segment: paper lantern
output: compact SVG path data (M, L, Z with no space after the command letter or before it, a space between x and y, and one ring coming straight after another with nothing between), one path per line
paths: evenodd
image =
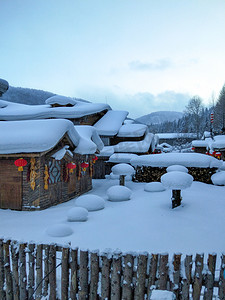
M87 168L89 165L87 162L83 162L82 164L81 162L81 167L84 172L85 172Z
M23 171L23 167L27 165L27 161L25 159L21 158L17 159L14 163L18 168L18 171Z
M95 163L98 159L98 157L96 156L92 159L93 163Z
M72 162L67 164L67 168L68 168L70 173L73 173L73 171L76 167L76 164Z

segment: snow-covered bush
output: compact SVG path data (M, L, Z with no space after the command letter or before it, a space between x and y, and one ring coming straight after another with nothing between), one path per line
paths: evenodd
M217 173L216 173L211 176L211 179L214 185L217 185L221 186L225 185L225 171L221 171Z
M68 209L67 216L67 221L72 222L87 221L88 217L88 210L86 208L80 207L74 207L69 210Z
M165 191L165 187L163 186L161 182L149 182L151 183L147 183L144 188L145 191L148 192L158 192Z
M103 209L105 207L105 203L104 199L96 195L85 195L78 197L75 201L75 206L82 207L88 210L89 211L95 211Z
M172 165L168 167L167 167L166 171L168 172L177 171L188 173L188 169L185 167L181 165Z
M123 185L124 187L125 181L125 176L128 175L132 176L135 172L134 168L130 165L125 163L122 163L118 164L112 167L112 173L115 175L119 175L120 177L120 185Z
M55 224L50 226L46 229L46 233L50 236L55 237L65 237L70 235L73 234L73 230L68 226L64 224Z
M132 193L130 189L124 186L118 185L117 186L113 186L108 189L107 192L108 200L111 201L117 202L121 201L125 201L130 200L131 195Z

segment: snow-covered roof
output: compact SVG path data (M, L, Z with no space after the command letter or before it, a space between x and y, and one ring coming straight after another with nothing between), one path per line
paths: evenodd
M115 153L111 155L109 159L109 162L120 163L129 163L131 159L138 157L138 155L129 153Z
M160 140L161 139L168 139L183 138L196 138L196 134L194 133L157 133L157 134Z
M97 148L96 144L90 139L88 140L86 135L82 136L75 128L72 122L68 120L62 119L51 119L49 120L36 120L14 121L0 121L0 154L21 153L37 153L41 152L48 151L54 148L64 135L67 134L75 147L75 152L81 154L92 154L96 152Z
M100 152L98 155L99 156L104 156L108 157L112 155L114 152L114 147L112 146L104 146L104 147Z
M74 105L78 102L76 101L75 100L75 99L68 97L58 95L54 95L56 96L53 96L49 98L45 101L46 104L50 104L51 105L56 104L65 105L69 104Z
M142 141L135 141L121 142L114 146L114 151L124 153L122 152L128 153L126 152L135 153L145 153L148 151L151 144L154 138L154 136L152 133L148 133Z
M117 135L119 137L140 137L144 135L147 129L147 126L143 124L124 124L126 125L122 125Z
M225 135L219 135L214 137L214 141L212 142L211 147L213 149L221 149L225 148Z
M109 110L94 126L99 134L99 135L106 136L115 136L118 132L123 123L126 118L128 114L128 112L126 111L117 111Z
M19 120L39 119L52 118L80 118L84 116L100 112L104 110L109 110L111 109L109 105L100 103L91 103L80 101L76 99L75 101L75 105L71 107L53 107L49 104L41 105L29 105L16 103L0 100L0 120L12 121Z
M192 146L195 147L202 147L206 148L210 145L208 144L211 144L212 140L207 138L208 139L202 140L193 140L192 142Z
M203 168L214 167L218 168L221 166L222 162L214 157L203 154L197 153L164 153L160 154L156 154L144 155L138 157L131 160L131 164L134 166L142 166L163 167L167 167L171 165L182 165L186 167L196 167Z

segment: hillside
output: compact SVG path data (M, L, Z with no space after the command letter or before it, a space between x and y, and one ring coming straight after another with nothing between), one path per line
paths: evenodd
M163 122L172 122L179 119L183 117L183 113L182 112L168 111L157 111L159 112L154 112L143 116L136 119L136 121L144 124L149 125L153 124L153 125L165 123Z

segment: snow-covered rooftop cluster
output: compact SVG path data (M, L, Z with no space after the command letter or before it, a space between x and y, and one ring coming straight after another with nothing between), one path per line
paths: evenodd
M154 143L154 134L150 133L147 133L144 139L140 141L133 141L121 142L114 146L114 151L124 153L122 152L129 153L127 152L134 153L144 153L148 152L149 148L152 143Z
M213 157L204 154L196 153L162 153L164 154L160 154L144 155L140 156L131 160L131 164L136 167L136 166L140 166L163 167L167 167L173 165L181 165L187 167L191 167L206 168L211 167L220 168L221 165L222 167L222 162L219 160Z
M140 137L144 135L147 129L147 126L143 124L126 124L122 126L121 127L117 135L119 137Z
M14 121L7 121L9 122L0 121L0 154L21 153L25 153L34 152L34 153L47 151L53 149L66 133L68 136L76 148L75 147L75 152L81 154L94 154L98 148L101 150L103 146L93 127L88 126L80 128L78 133L71 121L63 119L51 119L47 120L36 120Z

